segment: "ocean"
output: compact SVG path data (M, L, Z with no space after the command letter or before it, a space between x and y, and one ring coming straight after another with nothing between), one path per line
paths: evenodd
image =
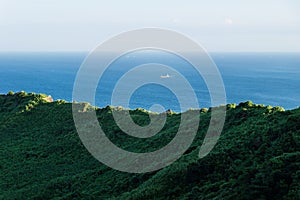
M227 103L237 103L250 100L255 103L276 106L281 106L287 109L292 109L300 106L300 53L209 53L218 68L222 77L225 87ZM72 102L72 97L73 85L78 71L88 52L82 52L2 52L0 55L0 93L6 93L10 91L22 91L40 93L44 93L50 95L55 99L62 99ZM96 91L95 100L96 107L104 107L111 104L111 99L115 84L128 70L138 65L154 62L169 66L177 70L188 80L196 95L200 107L210 107L211 103L210 96L205 83L199 74L184 60L177 56L162 52L150 51L138 52L125 55L113 62L105 72L100 80ZM186 109L181 108L176 95L169 89L158 84L150 83L140 87L134 91L130 99L126 99L122 100L122 94L119 102L125 102L113 106L124 106L132 109L139 108L150 109L153 104L160 104L166 109L170 109L174 111L181 111ZM163 70L154 72L153 73L164 78L169 75L165 81L172 80L177 78L172 71ZM149 72L139 74L140 78L149 76ZM180 90L182 86L179 84L175 86ZM183 96L187 101L190 96ZM131 85L130 81L123 84ZM124 103L129 102L128 106Z

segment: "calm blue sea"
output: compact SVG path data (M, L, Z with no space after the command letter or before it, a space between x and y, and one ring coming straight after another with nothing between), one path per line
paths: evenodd
M286 109L292 109L300 106L300 53L211 53L211 56L218 67L223 79L226 91L227 103L237 103L248 100L251 100L256 103L275 106L277 105L282 106ZM0 53L0 93L6 93L11 90L14 91L19 91L23 90L27 92L44 93L51 95L55 99L64 99L68 101L72 101L72 94L73 84L78 70L83 61L88 54L85 52L49 52L38 53ZM200 107L210 107L210 97L205 84L201 77L196 72L187 62L176 56L162 52L148 51L150 52L139 52L126 55L112 63L99 82L96 95L96 105L102 107L111 104L111 97L113 89L117 80L121 78L123 74L131 68L137 65L153 62L164 64L172 67L180 72L190 83L196 93ZM172 93L169 89L156 84L148 84L139 88L134 92L129 101L129 108L135 108L140 107L148 109L154 104L161 104L166 109L171 109L175 111L180 111L180 107L176 95ZM175 79L178 77L172 75L172 71L157 71L157 76L169 74L171 79ZM148 76L147 72L139 76ZM179 84L175 86L180 89L181 85ZM125 84L132 84L128 82Z

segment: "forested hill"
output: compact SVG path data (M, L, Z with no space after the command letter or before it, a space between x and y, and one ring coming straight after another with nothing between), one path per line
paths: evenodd
M40 95L22 92L10 93L0 96L0 199L47 199L51 198L64 199L78 198L83 199L216 199L299 199L300 195L300 109L284 111L282 107L274 107L245 102L238 105L231 104L227 105L226 122L221 136L213 150L204 158L198 159L199 148L206 133L210 118L210 110L203 109L199 112L200 122L198 133L193 143L181 158L172 164L158 171L144 174L133 174L116 171L98 162L85 148L81 142L76 131L72 115L72 104L61 100L57 101L46 95ZM148 152L163 147L175 136L180 120L180 114L169 112L165 126L158 135L145 139L136 139L121 132L113 120L111 109L121 109L108 106L102 109L96 108L97 117L103 129L112 142L126 150L136 152ZM142 109L130 110L132 119L138 124L145 125L149 123L149 113Z

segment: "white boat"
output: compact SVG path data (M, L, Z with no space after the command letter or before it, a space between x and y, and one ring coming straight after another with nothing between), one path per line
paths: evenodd
M161 75L160 78L168 78L172 77L168 74L164 75Z

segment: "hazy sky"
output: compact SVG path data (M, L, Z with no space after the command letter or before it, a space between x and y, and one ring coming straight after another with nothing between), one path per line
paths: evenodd
M103 41L121 32L144 27L155 27L171 29L187 35L202 45L209 51L300 51L300 1L296 0L292 1L286 0L278 1L274 0L230 1L168 0L153 0L149 1L135 0L107 0L103 1L91 0L80 1L76 0L0 0L0 51L90 51Z

